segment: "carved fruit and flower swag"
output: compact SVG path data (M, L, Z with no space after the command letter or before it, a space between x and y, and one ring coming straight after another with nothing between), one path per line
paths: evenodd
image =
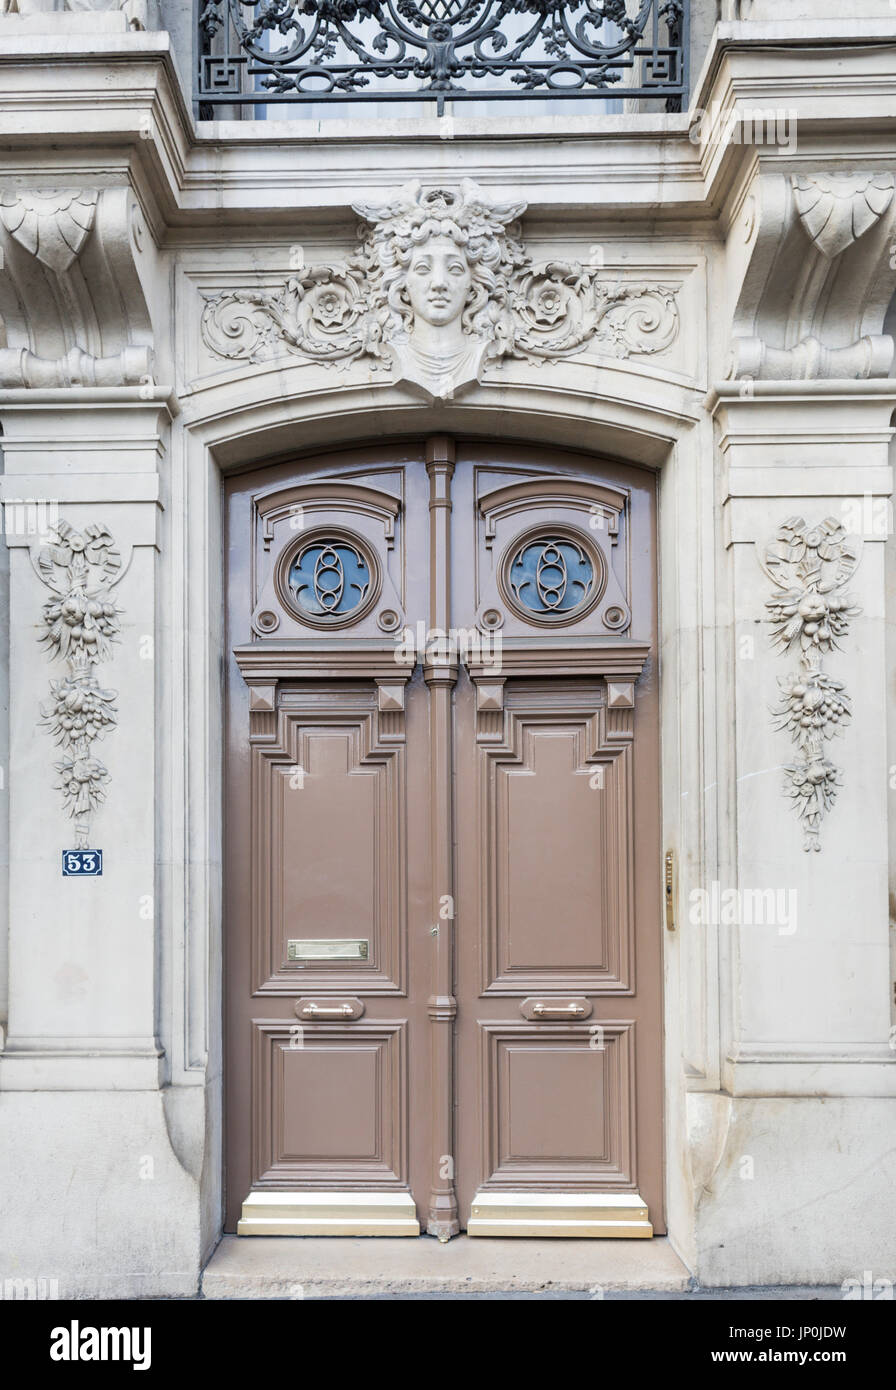
M797 760L785 766L786 788L804 827L804 849L820 851L820 828L824 815L831 809L842 781L840 770L826 757L826 744L849 723L852 708L843 683L822 669L823 657L838 647L848 633L850 620L861 611L851 595L844 590L859 564L859 545L847 537L842 525L832 517L811 528L802 518L789 518L781 527L773 544L766 551L763 569L780 591L766 601L774 644L780 651L800 651L800 669L780 681L781 701L773 710L779 729L788 731L797 749Z
M202 335L208 347L220 357L262 361L287 351L325 364L367 358L374 371L388 371L405 350L413 357L414 317L406 289L407 269L414 253L433 238L449 238L466 260L473 280L461 316L464 338L479 349L473 372L449 363L446 371L454 386L478 376L481 365L510 356L540 362L573 355L592 341L616 358L668 349L679 328L674 287L608 279L598 266L552 261L534 265L519 236L518 218L526 208L523 202L493 203L477 185L465 180L458 191L440 189L424 192L418 182L407 185L391 203L353 206L366 223L359 228L359 250L344 263L304 268L278 289L229 291L209 298L202 316Z
M117 725L116 691L101 687L96 677L96 666L108 659L120 632L120 610L111 598L110 589L121 577L121 556L107 527L95 523L79 531L61 519L38 554L37 567L41 579L54 593L43 606L43 642L52 656L65 661L70 669L62 679L52 680L50 701L41 707L42 725L51 732L64 757L56 763L65 809L74 822L77 849L89 848L90 818L104 799L109 774L103 763L92 753L94 743Z

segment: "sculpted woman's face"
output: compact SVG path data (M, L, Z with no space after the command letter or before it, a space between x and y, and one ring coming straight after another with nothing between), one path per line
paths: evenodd
M408 295L415 315L434 326L444 326L454 321L462 313L472 282L472 274L466 257L449 236L435 236L415 250L409 264L406 281Z

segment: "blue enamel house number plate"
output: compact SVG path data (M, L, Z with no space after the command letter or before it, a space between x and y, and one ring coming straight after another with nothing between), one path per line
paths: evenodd
M102 876L103 855L101 850L63 850L62 855L62 876Z

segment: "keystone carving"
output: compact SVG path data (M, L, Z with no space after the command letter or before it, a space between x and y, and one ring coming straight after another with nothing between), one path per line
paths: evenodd
M463 385L478 380L485 366L508 356L540 362L572 356L594 342L616 357L665 351L676 338L679 320L674 287L609 279L596 266L561 262L533 263L520 238L517 220L526 208L522 201L493 203L476 184L465 180L458 191L439 189L424 192L419 183L408 184L391 203L353 205L366 224L359 229L360 249L344 263L304 268L280 289L230 291L209 298L202 316L204 343L220 357L257 362L286 352L324 363L366 360L374 371L396 371L395 380L413 382L435 397L447 397Z
M766 550L762 568L779 591L766 601L773 643L781 652L799 652L799 669L779 682L781 699L772 711L778 729L787 731L796 747L796 760L785 767L785 788L804 827L804 850L819 851L821 822L834 803L841 780L841 770L825 756L827 743L851 721L851 704L843 683L823 670L823 659L847 636L851 619L861 611L844 587L857 568L860 557L859 543L849 540L841 524L831 517L812 528L801 518L791 518L783 523L772 546Z
M41 707L41 723L52 735L63 756L55 765L66 813L73 819L77 848L89 848L91 819L104 799L109 772L94 754L93 745L117 726L116 691L100 686L95 667L109 659L120 631L119 609L112 599L111 590L123 574L121 556L108 529L100 524L87 525L81 533L61 519L51 531L37 558L37 572L53 594L44 604L42 641L51 656L67 663L68 671L62 679L51 681L50 700Z

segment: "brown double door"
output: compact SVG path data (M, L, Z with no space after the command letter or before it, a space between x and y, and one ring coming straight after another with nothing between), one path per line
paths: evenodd
M242 475L226 483L227 665L225 908L227 1228L245 1234L415 1234L637 1236L663 1231L660 869L656 653L655 488L648 472L575 453L434 438L336 453Z

